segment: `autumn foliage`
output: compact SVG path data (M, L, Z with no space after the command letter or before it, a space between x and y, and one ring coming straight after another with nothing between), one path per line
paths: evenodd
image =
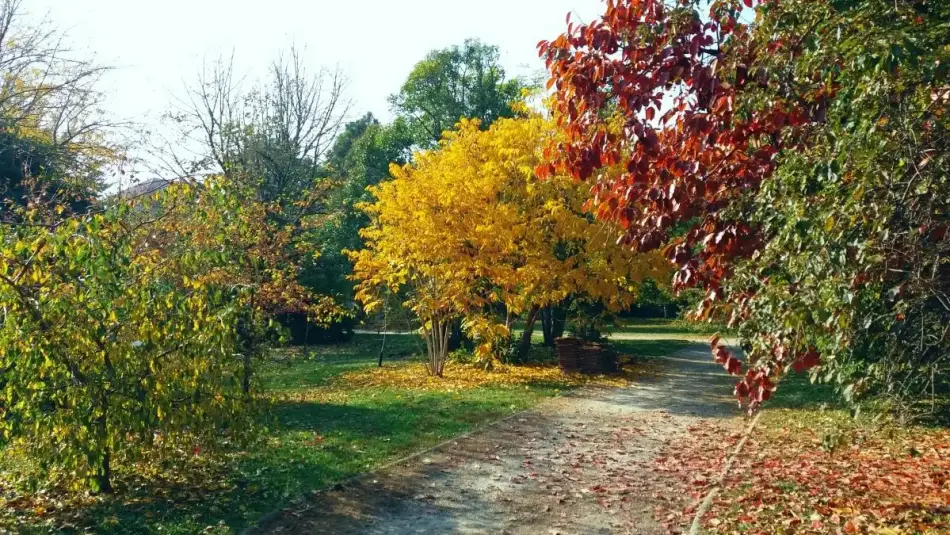
M45 224L1 226L0 233L0 304L4 311L0 340L0 426L4 441L16 445L3 453L20 452L47 465L43 480L67 484L86 481L94 491L111 492L111 476L115 465L136 460L159 434L169 440L187 434L199 442L240 421L248 408L238 395L240 367L232 357L236 317L234 294L202 276L208 265L224 260L196 253L166 258L159 249L139 246L144 227L125 224L127 208ZM34 221L35 214L23 213L24 222Z
M46 479L69 485L85 482L95 491L110 492L115 465L132 463L154 453L155 437L168 446L182 442L210 449L225 436L231 441L249 436L255 425L254 367L266 341L278 338L273 315L287 310L302 311L323 322L338 312L331 299L308 292L297 283L289 232L269 217L272 205L248 201L240 186L211 176L200 184L178 184L147 198L119 202L94 213L56 219L39 209L21 211L22 224L0 225L0 301L5 313L0 328L0 430L13 447L8 451L49 462Z
M420 319L430 352L429 373L441 376L447 350L446 340L450 323L459 319L479 344L478 353L490 357L497 340L508 338L507 324L492 311L501 304L512 316L563 300L574 293L619 310L634 301L634 284L649 274L665 272L664 261L657 255L638 255L614 243L611 228L592 220L581 210L587 192L565 177L538 183L534 172L541 159L541 146L555 133L552 123L537 114L523 118L499 120L483 132L477 122L463 120L456 130L447 133L438 149L417 154L412 164L391 169L394 179L370 188L377 201L364 207L373 222L363 233L367 248L351 254L355 262L355 276L360 282L358 296L370 311L381 306L385 292L404 297L404 302Z
M550 71L556 116L565 136L546 149L552 162L538 167L541 175L567 174L592 185L591 206L601 218L623 226L623 242L639 251L662 250L675 267L674 288L698 287L706 291L695 317L723 319L741 332L748 360L745 366L724 346L714 340L712 354L731 373L744 376L735 393L754 407L770 397L779 377L791 368L821 372L816 377L838 383L846 396L877 392L895 403L912 404L945 378L948 300L946 181L947 113L948 109L946 7L937 2L731 1L667 3L655 0L611 0L602 17L588 24L569 23L567 33L538 45ZM617 177L601 169L620 165L625 171ZM917 333L905 328L905 320L921 328Z

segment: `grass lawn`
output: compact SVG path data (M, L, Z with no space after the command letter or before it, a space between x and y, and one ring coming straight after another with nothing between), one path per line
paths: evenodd
M450 363L445 381L427 378L414 355L419 353L419 339L409 335L388 336L385 368L380 372L375 369L380 336L361 334L347 345L314 347L308 355L280 355L260 370L265 389L274 399L263 438L252 447L218 456L184 453L172 460L137 466L135 471L119 466L116 497L21 495L0 483L0 527L26 533L67 532L184 534L237 532L295 496L324 487L528 407L583 384L583 380L565 378L554 368L518 368L489 374ZM637 341L624 343L623 350L645 357L672 352L675 345Z
M637 360L653 360L668 355L696 343L685 340L666 339L658 338L656 339L618 340L610 342L611 347L622 355L628 355Z
M612 328L612 332L616 333L639 334L684 335L711 335L719 332L724 334L723 329L716 326L703 323L694 323L679 319L639 318L623 318L618 321L618 326Z
M619 318L615 324L608 327L605 333L611 335L621 335L628 334L649 336L653 339L664 342L684 337L709 336L718 333L725 335L729 333L724 329L713 325L689 322L678 318L665 319L661 318ZM536 343L543 341L543 335L540 324L536 324L532 334L532 340ZM515 321L511 328L513 335L520 336L524 328L523 322ZM570 336L569 328L565 335Z

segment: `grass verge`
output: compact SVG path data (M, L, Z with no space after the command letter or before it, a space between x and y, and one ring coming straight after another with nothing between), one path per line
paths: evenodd
M619 320L617 325L610 330L615 333L671 335L695 335L699 336L712 335L718 333L729 334L724 328L704 323L697 323L675 318L671 319L649 318L632 318Z

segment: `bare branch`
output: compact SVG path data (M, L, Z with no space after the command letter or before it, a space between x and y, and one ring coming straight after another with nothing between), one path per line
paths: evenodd
M315 73L308 72L298 48L292 46L287 54L279 56L270 66L266 80L246 88L234 74L233 57L206 64L195 83L187 88L185 98L178 102L177 110L168 116L192 145L200 148L197 154L183 155L180 147L159 159L181 176L188 173L221 173L228 177L252 180L257 186L261 200L276 201L291 197L297 200L309 197L303 193L313 189L326 154L346 120L352 103L344 97L347 81L341 71L322 68Z

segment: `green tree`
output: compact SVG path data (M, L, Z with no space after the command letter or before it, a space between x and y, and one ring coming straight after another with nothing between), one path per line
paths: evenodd
M798 103L808 119L801 128L784 128L778 167L747 204L749 221L768 239L755 257L740 263L725 288L727 295L748 295L748 302L732 318L749 347L750 359L757 371L812 367L812 378L837 385L847 400L871 399L874 405L906 418L938 408L933 399L950 381L950 81L950 5L944 2L895 2L864 0L813 3L799 1L763 6L752 35L757 67L768 79L740 101L743 112L790 100ZM782 60L784 54L766 55L770 41L793 35L800 44L796 54Z
M390 101L394 112L406 121L415 142L424 149L435 146L441 138L443 131L451 129L462 118L479 119L486 130L496 119L515 116L511 104L520 98L522 89L526 87L526 83L518 79L507 79L504 68L500 65L498 48L470 38L461 46L454 46L430 52L423 60L417 63L398 93L391 96Z
M241 362L234 358L237 317L234 299L244 293L243 288L225 285L206 274L233 261L214 251L189 250L171 256L148 244L152 238L148 226L127 224L128 206L122 205L103 213L65 219L49 226L35 211L20 213L24 224L0 225L0 306L5 312L0 328L0 428L2 435L44 468L50 484L76 475L95 492L111 492L115 462L130 462L142 455L158 433L168 442L183 437L212 445L225 432L233 436L248 427L238 423L249 405L240 392Z
M369 112L360 118L345 124L341 133L337 136L328 152L326 160L327 173L331 176L339 179L344 177L347 173L347 160L355 144L369 128L379 126L379 122L373 114Z
M290 314L297 314L317 325L324 325L337 318L338 309L332 298L311 291L300 283L300 259L312 256L306 240L300 240L294 227L284 224L273 214L281 208L278 203L248 202L247 186L223 177L208 177L192 194L188 188L174 188L161 194L160 212L151 228L155 229L147 238L149 246L158 247L166 257L184 257L195 254L224 259L218 264L211 264L202 276L229 288L240 289L241 293L235 295L232 303L238 317L235 335L242 364L242 390L246 396L251 396L256 364L267 348L281 342L282 329L272 320Z
M356 205L373 200L367 188L390 178L389 165L403 165L408 161L412 141L406 124L400 118L390 125L381 125L369 116L348 124L332 150L331 164L330 173L336 185L328 196L327 214L310 232L309 241L320 244L321 254L304 265L301 282L310 288L334 296L341 302L352 302L354 298L354 283L348 279L353 270L352 261L341 251L362 249L364 243L359 231L369 224L369 217ZM353 139L349 134L361 133Z

